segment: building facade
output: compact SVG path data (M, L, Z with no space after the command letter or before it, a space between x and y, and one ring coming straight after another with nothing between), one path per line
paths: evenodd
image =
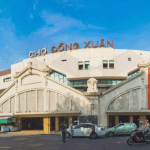
M15 118L20 130L28 130L28 124L31 123L33 129L38 130L43 130L46 132L55 131L59 131L59 125L64 119L68 125L74 121L72 120L77 120L79 116L94 115L98 116L98 125L110 127L121 122L135 122L137 125L139 120L149 119L150 111L148 107L149 103L148 92L148 71L150 56L150 52L135 50L125 50L100 47L102 48L88 48L65 51L47 54L43 56L38 56L26 59L19 63L11 65L11 69L0 72L0 80L1 84L0 91L0 116L4 118L9 116Z

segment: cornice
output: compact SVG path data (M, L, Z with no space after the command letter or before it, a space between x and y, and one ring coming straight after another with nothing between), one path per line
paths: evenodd
M139 69L140 68L145 68L149 66L150 66L150 62L146 64L139 64L137 65Z
M11 88L15 85L15 82L14 82L0 94L0 98Z
M129 75L138 70L140 69L138 68L137 68L133 70L129 72L128 71L128 75Z
M36 67L38 66L32 65L32 62L28 62L28 66L22 70L22 71L17 74L13 76L13 78L17 78L27 71L28 70L32 69L43 72L51 72L51 70L46 64L46 68L43 68L43 69Z

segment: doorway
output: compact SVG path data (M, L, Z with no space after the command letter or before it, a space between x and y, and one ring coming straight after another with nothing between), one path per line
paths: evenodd
M139 126L139 115L133 115L133 124L134 122L137 126L138 128Z
M59 120L59 128L60 126L60 124L64 122L62 121L65 121L65 123L67 126L67 128L69 128L69 124L68 123L69 117L60 117ZM60 132L60 128L59 129Z
M51 127L50 125L50 131L55 131L55 117L51 117L50 119L50 123Z
M109 118L109 128L113 127L114 125L115 127L115 116L114 115L110 115Z
M129 115L122 115L120 116L119 117L119 123L129 123Z
M22 118L22 130L43 130L43 117L38 117L36 118Z

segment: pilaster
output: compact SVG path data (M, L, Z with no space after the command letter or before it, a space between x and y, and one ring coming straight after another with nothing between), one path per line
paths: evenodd
M130 115L129 118L129 122L132 123L133 123L133 115Z
M55 131L58 132L59 130L59 117L55 117Z
M115 125L119 124L119 115L116 115L115 118Z

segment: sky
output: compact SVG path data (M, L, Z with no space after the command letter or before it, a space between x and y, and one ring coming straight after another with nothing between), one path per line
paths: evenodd
M69 45L71 43L78 42L81 48L85 47L84 41L93 41L96 46L96 41L100 42L103 37L105 44L108 39L111 43L113 41L115 49L125 49L150 51L150 1L148 0L131 0L122 1L120 0L52 0L0 0L0 49L1 53L0 60L0 71L11 68L11 65L20 62L24 59L29 58L29 51L37 51L42 48L46 47L49 53L52 46L58 46L62 42Z

